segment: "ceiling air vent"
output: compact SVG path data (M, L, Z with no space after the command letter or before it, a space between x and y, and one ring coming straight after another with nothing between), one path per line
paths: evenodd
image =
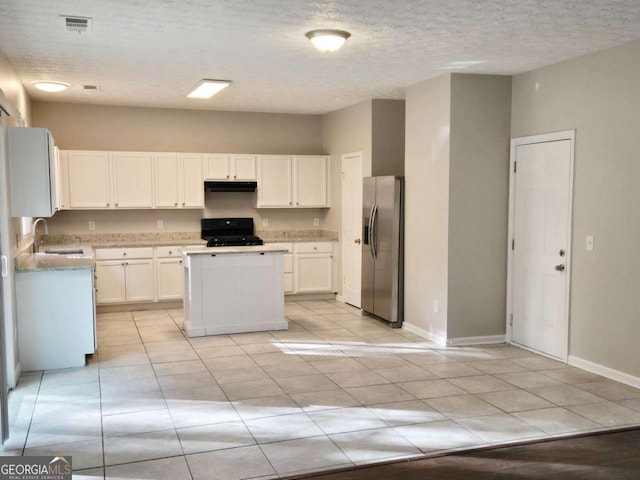
M95 85L83 85L83 90L86 91L90 92L94 92L99 90L99 86Z
M65 31L72 32L82 33L86 32L91 31L92 23L92 18L88 17L70 16L63 15L62 18L64 22L64 27Z

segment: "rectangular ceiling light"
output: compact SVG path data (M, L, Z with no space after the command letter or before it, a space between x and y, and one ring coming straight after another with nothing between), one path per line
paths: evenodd
M203 79L188 93L187 97L192 98L209 98L215 94L219 92L228 86L232 82L228 81L217 80L213 80Z

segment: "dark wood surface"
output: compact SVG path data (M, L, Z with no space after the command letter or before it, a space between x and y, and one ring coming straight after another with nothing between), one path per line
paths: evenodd
M306 477L315 480L461 480L509 479L580 480L640 480L640 429L602 434L509 447L450 455L440 457L393 463L383 465L362 467L340 472L310 475Z

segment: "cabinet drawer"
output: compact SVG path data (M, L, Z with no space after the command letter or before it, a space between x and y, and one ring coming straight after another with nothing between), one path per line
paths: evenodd
M131 248L95 248L95 260L110 260L126 258L153 258L153 247L135 247Z
M156 247L156 256L159 258L163 258L180 257L182 254L182 246L163 246L161 247Z
M332 253L333 248L333 244L330 242L307 242L303 243L296 243L295 248L296 253Z

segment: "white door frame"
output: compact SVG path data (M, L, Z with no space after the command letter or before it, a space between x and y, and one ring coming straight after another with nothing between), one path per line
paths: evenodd
M507 343L512 343L513 295L513 282L514 252L512 248L512 242L514 238L515 218L515 172L516 150L517 146L565 140L570 140L570 165L569 188L569 203L567 231L568 235L566 259L565 263L566 269L565 281L566 287L565 324L565 351L562 359L567 363L569 354L570 302L570 291L572 263L572 218L574 187L574 175L575 143L576 129L532 136L512 138L510 144L509 206L508 237L508 260L507 283L507 300L506 339Z
M341 204L340 241L340 292L335 298L340 301L345 301L344 294L345 275L344 270L345 245L342 233L344 231L344 227L342 223L344 218L344 203L341 197ZM364 178L363 151L356 151L354 152L346 153L341 155L341 163L340 167L341 175L341 196L342 196L344 186L343 184L342 169L344 161L350 158L360 158L363 178ZM362 244L361 242L360 248L362 248Z

